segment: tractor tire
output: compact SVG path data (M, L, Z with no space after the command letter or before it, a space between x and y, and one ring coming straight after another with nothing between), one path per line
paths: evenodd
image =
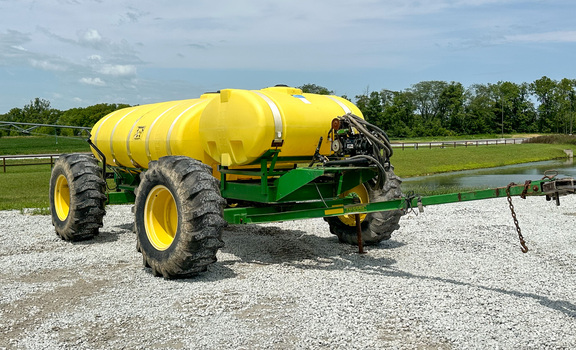
M135 211L135 225L137 237L137 249L143 254L143 266L151 268L153 276L162 276L167 279L191 277L206 270L208 265L216 261L216 252L224 245L221 239L221 231L227 224L223 217L224 199L220 196L219 182L212 174L212 168L196 160L182 156L167 156L149 163L149 169L141 174L141 182L136 190Z
M52 221L58 236L67 241L78 241L92 238L99 233L99 228L103 226L103 218L105 214L105 182L102 177L102 170L97 161L92 155L82 154L63 154L56 160L51 173L49 198Z
M399 221L402 215L400 210L387 211L377 212L361 215L361 226L363 245L375 245L380 243L381 241L390 239L392 232L399 228ZM386 171L387 179L382 190L373 190L363 185L358 186L358 192L363 192L365 195L359 195L362 202L368 201L369 202L386 201L401 197L402 193L400 187L402 180L394 174L392 167L387 173ZM345 215L341 216L324 218L328 223L330 227L330 232L338 237L340 242L354 245L358 245L357 236L357 229L353 215ZM353 188L352 192L355 192Z

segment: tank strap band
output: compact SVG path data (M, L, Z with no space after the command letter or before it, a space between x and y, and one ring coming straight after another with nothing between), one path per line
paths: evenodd
M183 115L187 112L192 108L203 102L207 100L203 100L193 104L178 115L174 120L169 128L166 140L166 145L167 155L171 156L172 155L171 142L172 133L176 124L182 115Z
M268 103L273 115L275 131L274 134L274 143L279 143L281 144L283 136L283 126L282 119L280 111L278 107L273 100L264 94L258 91L253 91Z
M109 119L114 115L120 112L120 110L117 110L111 113L101 121L99 126L92 136L92 140L95 145L98 146L98 139L99 133L101 129L104 124Z
M112 162L116 165L118 165L114 148L114 135L118 126L122 121L123 120L133 112L137 109L133 109L127 113L117 120L116 124L114 126L110 136L110 152L112 156Z
M174 108L180 105L182 103L174 105L163 112L158 116L157 116L151 124L149 128L146 136L145 145L145 151L148 158L148 162L152 160L152 158L149 145L150 141L150 136L154 126L158 120L162 118L165 114Z
M341 101L337 99L332 96L326 96L328 97L335 102L343 109L345 114L348 114L353 112Z

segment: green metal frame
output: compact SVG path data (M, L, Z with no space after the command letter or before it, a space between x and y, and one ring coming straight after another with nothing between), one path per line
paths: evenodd
M219 165L218 170L221 174L221 182L220 189L222 197L229 199L271 204L297 202L314 200L325 201L337 197L342 193L370 180L376 176L376 169L369 167L305 167L286 169L275 169L278 158L279 150L270 150L261 158L260 169L231 169ZM253 180L237 180L231 181L227 179L227 175L238 175L251 177ZM323 181L314 181L321 178Z
M296 204L291 207L274 206L242 208L230 208L224 210L224 218L230 223L236 224L259 223L292 220L310 218L330 217L343 215L362 214L381 211L396 210L407 210L421 206L425 206L486 199L502 197L507 197L506 187L482 190L420 197L401 198L388 201L368 203L351 203L350 198L342 199L341 204L337 201L322 203L316 203ZM551 195L542 189L546 183L556 182L553 178L530 182L529 189L522 185L514 185L509 188L510 196L525 196ZM571 179L572 194L575 183Z
M107 191L108 204L125 204L134 203L135 199L135 194L134 192L140 181L139 176L140 173L133 169L116 167L114 168L113 178L115 185L114 191Z
M224 209L224 220L233 224L260 223L369 213L378 211L399 210L407 211L416 207L494 198L507 196L506 188L497 188L475 191L420 197L406 197L383 202L359 203L353 194L343 197L343 193L374 178L377 173L373 167L335 167L315 166L286 168L276 168L280 151L275 149L267 151L260 160L260 167L249 169L230 169L226 167L218 167L221 177L220 189L222 197L227 199L230 205L236 201L253 203L250 207L241 206ZM123 204L134 203L135 199L134 191L139 184L139 173L134 169L114 167L115 191L107 192L108 204ZM514 185L509 187L510 196L539 195L550 195L558 201L557 182L559 187L568 188L568 192L574 193L574 179L556 180L548 177L541 180L532 182L528 185ZM248 178L241 180L228 180L228 175L240 175Z

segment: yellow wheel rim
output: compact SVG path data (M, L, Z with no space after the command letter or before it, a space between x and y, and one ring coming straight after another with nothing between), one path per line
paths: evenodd
M60 220L63 221L68 217L70 209L70 194L69 185L67 180L65 176L61 174L56 180L54 191L54 208L57 215Z
M150 192L146 200L144 211L144 223L147 236L154 248L161 251L166 250L172 243L176 234L178 226L178 212L175 200L170 190L166 187L162 185L156 185Z
M341 194L341 197L345 197L351 194L355 194L359 199L361 203L369 203L369 195L367 190L365 186L361 184ZM345 215L338 216L341 222L349 226L356 226L355 215L353 214L347 214ZM363 222L367 214L360 214L360 221Z

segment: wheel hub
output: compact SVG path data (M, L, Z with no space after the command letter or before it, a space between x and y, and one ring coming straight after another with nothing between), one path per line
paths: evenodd
M341 194L341 197L345 197L351 194L356 196L360 201L360 203L369 203L369 195L367 190L365 186L361 184ZM338 216L341 222L348 226L356 226L355 214L346 214L344 215ZM363 222L367 214L360 214L360 221Z
M54 192L54 208L59 219L63 222L68 217L70 209L70 191L68 181L64 175L59 175L56 181Z
M167 249L172 243L176 234L178 226L178 212L176 202L170 190L165 185L156 185L150 192L146 200L144 211L144 222L146 233L151 244L158 250L162 251Z

